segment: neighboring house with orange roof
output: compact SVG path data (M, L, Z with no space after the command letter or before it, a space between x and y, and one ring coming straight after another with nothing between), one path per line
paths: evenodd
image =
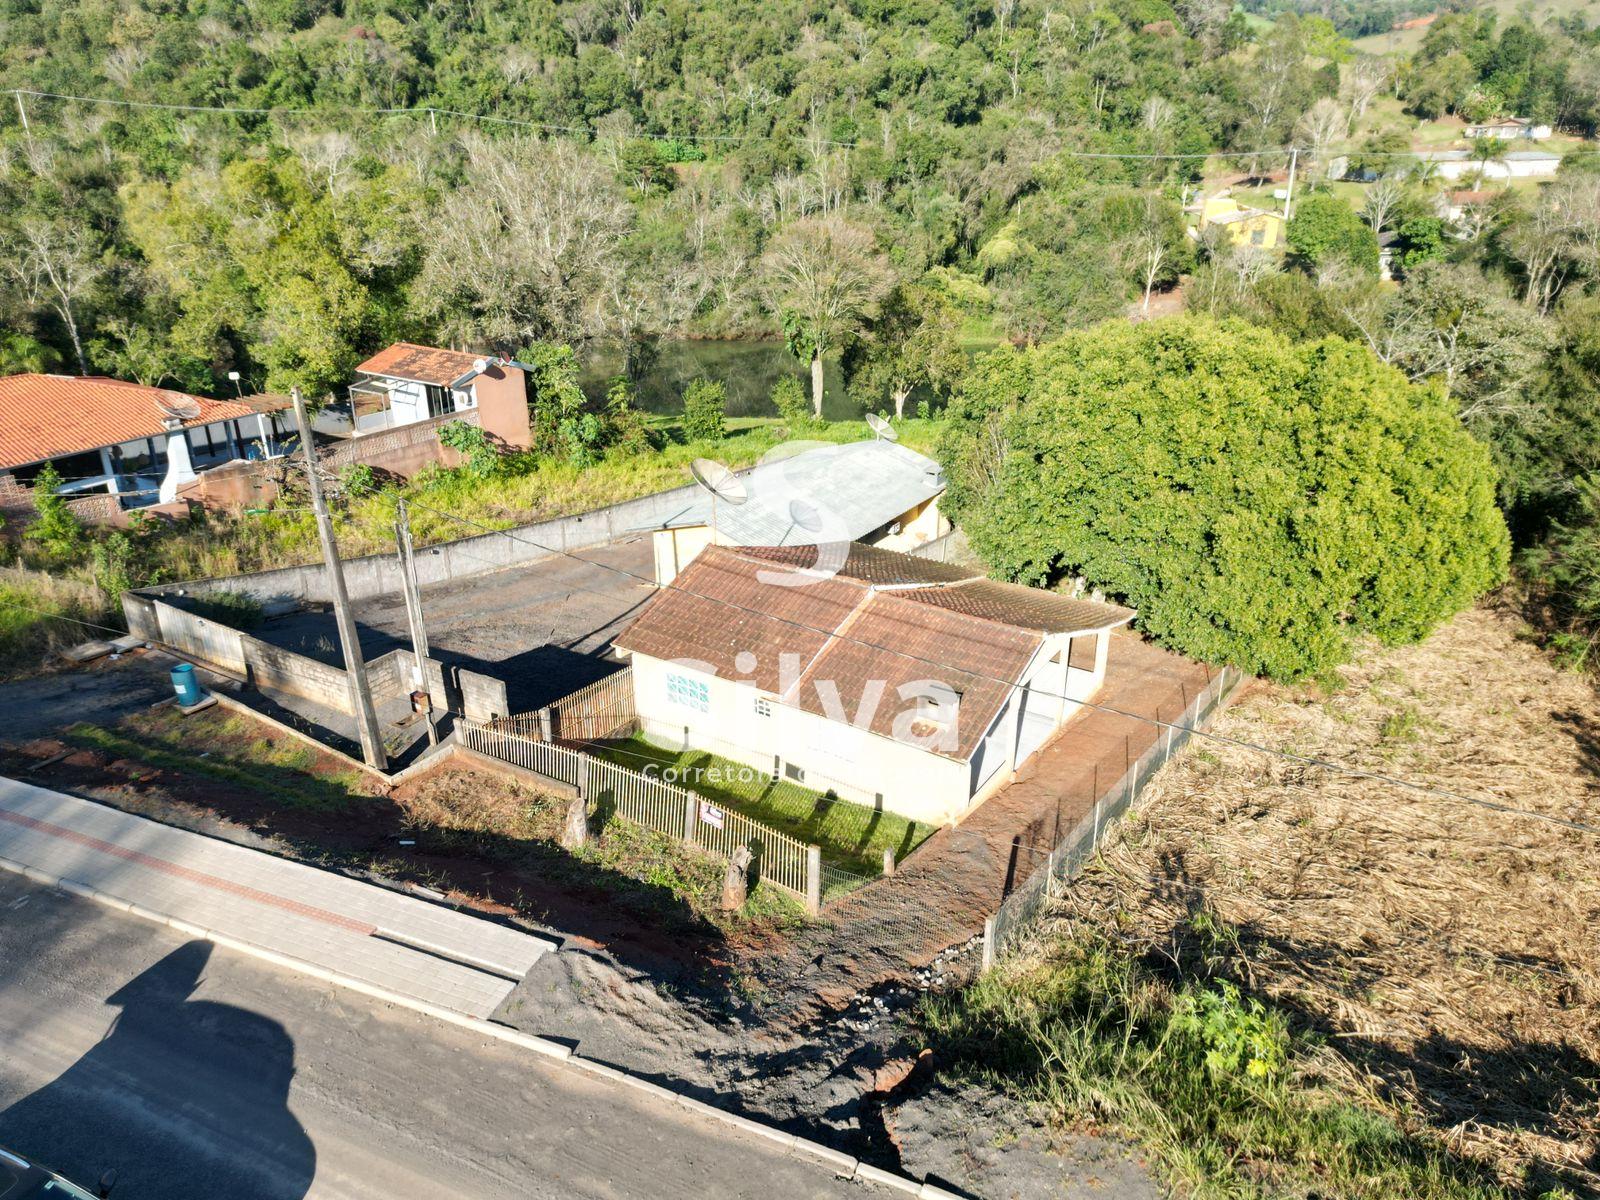
M402 342L391 345L360 364L345 399L331 404L318 415L315 431L338 437L357 437L432 420L461 417L476 412L485 430L507 445L527 448L529 441L525 371L515 362L491 354L451 350Z
M930 823L953 821L999 789L1098 691L1105 677L1111 631L1134 618L1129 609L988 579L972 569L851 542L832 546L756 547L706 546L614 642L630 660L640 733L664 746L705 750L823 792Z
M274 457L282 453L292 424L283 412L289 401L271 395L220 401L109 378L29 373L0 378L0 509L15 511L32 509L32 483L48 463L63 480L60 491L74 498L73 508L87 520L118 523L128 510L171 501L206 468L237 459Z

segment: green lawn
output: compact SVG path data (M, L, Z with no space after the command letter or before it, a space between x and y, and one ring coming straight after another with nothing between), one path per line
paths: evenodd
M760 772L751 782L733 782L752 769L706 752L666 750L637 735L624 741L593 745L592 753L637 771L652 763L661 768L696 768L706 773L718 767L718 780L679 779L682 786L726 807L804 841L820 844L825 860L858 874L875 875L881 870L883 849L892 848L898 862L935 831L936 827L846 801L834 799L786 780L772 781Z

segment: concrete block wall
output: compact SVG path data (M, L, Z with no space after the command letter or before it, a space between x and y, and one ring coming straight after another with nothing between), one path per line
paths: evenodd
M168 604L157 604L156 611L160 643L182 649L185 654L221 668L234 675L244 675L247 671L247 658L244 645L245 635L231 627Z
M420 585L446 583L530 563L560 553L593 547L615 540L678 511L696 499L699 490L693 484L583 513L417 549L414 557ZM175 592L235 591L252 595L267 606L290 606L331 600L321 563L144 589L147 596ZM387 553L345 561L346 585L351 601L398 594L400 583L395 554Z
M344 670L272 645L247 635L240 635L243 646L247 677L256 687L277 690L301 697L348 715L352 713L348 677Z

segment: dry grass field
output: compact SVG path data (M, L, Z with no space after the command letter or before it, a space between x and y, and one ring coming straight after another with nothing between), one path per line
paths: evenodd
M1267 756L1237 744L1197 741L1187 757L1167 769L1096 871L1074 889L1038 942L1087 933L1109 937L1138 956L1228 977L1284 1014L1312 1048L1297 1070L1453 1156L1485 1165L1516 1191L1563 1182L1572 1193L1600 1188L1600 834ZM1555 668L1509 613L1484 608L1463 615L1418 647L1365 650L1330 698L1264 685L1244 696L1217 722L1215 733L1423 783L1551 818L1600 825L1600 696L1590 681Z

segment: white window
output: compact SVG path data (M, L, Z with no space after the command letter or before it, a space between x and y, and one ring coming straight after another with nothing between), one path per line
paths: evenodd
M668 674L667 679L667 697L670 702L688 707L700 712L709 712L709 689L706 683L676 674Z
M770 697L760 696L756 696L754 703L755 714L761 717L770 717L772 714L772 705Z

